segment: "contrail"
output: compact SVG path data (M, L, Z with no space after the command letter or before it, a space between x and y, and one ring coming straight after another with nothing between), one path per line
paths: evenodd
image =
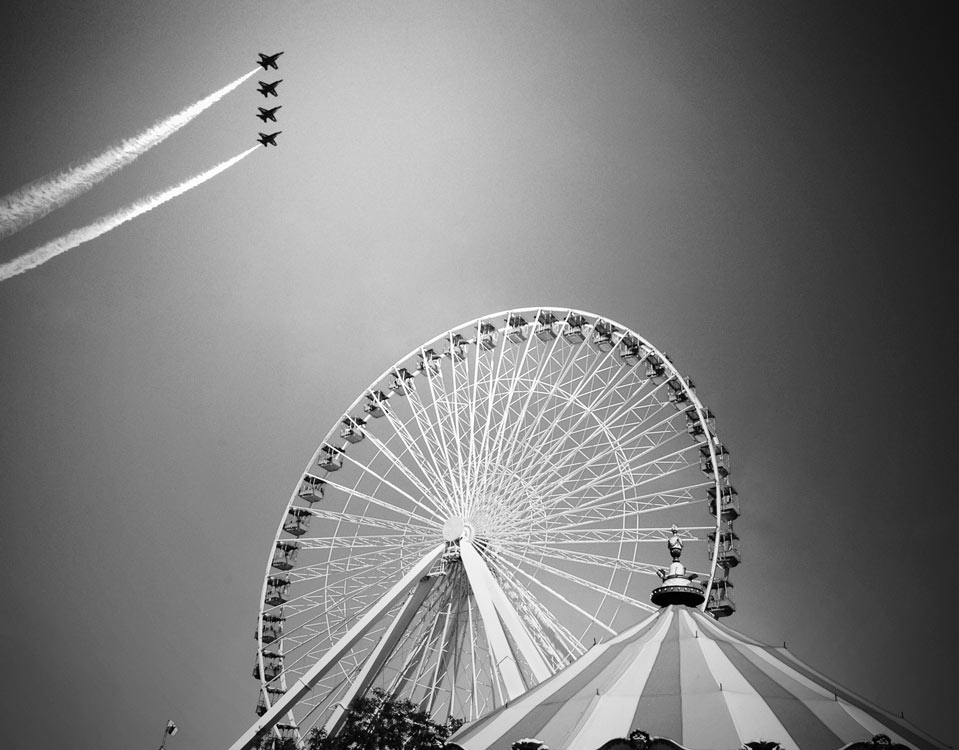
M260 147L255 146L215 166L209 170L162 192L156 193L132 204L85 227L71 231L65 235L0 266L0 281L30 270L58 255L89 241L138 216L190 190L229 168Z
M0 199L0 238L7 236L38 220L91 188L167 138L256 73L256 68L240 78L180 112L157 123L142 133L110 147L106 151L87 162L64 171L34 181Z

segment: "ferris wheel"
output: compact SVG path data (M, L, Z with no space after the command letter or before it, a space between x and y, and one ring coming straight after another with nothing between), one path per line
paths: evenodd
M663 557L662 543L675 532L687 543L684 561L706 586L705 609L719 617L733 612L728 573L739 561L738 538L733 529L739 502L728 478L729 454L716 435L714 417L666 355L627 327L590 313L560 308L526 308L484 316L434 337L394 364L359 395L323 439L295 488L279 523L263 580L254 675L260 682L258 720L233 748L249 748L265 731L299 738L315 727L336 733L352 700L376 688L417 705L435 721L477 718L555 673L587 650L657 608L647 602Z

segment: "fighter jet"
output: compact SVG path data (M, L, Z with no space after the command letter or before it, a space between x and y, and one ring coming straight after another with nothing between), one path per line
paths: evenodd
M282 131L278 131L271 134L259 133L259 138L256 140L260 143L265 147L270 145L277 146L275 139Z
M273 55L267 55L263 53L258 53L260 59L256 62L266 71L270 66L274 69L278 69L276 61L279 56L283 54L282 51Z
M275 97L279 97L276 91L276 88L283 79L281 79L271 83L267 83L260 81L258 91L265 97L271 94Z
M256 116L261 119L264 123L268 120L275 122L277 122L275 114L276 112L282 105L269 109L258 107L259 112Z

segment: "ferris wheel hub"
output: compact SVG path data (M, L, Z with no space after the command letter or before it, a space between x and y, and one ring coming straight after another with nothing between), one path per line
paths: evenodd
M458 516L448 518L444 524L443 529L443 537L445 541L453 541L461 539L467 540L471 538L474 530L471 523Z

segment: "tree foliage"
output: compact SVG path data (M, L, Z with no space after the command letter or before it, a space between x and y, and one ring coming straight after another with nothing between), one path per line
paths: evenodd
M306 738L306 750L441 750L451 734L462 725L463 721L451 718L444 724L438 724L432 721L427 713L408 700L393 700L381 689L374 689L371 695L354 700L341 730L334 736L327 736L323 730L313 729Z

